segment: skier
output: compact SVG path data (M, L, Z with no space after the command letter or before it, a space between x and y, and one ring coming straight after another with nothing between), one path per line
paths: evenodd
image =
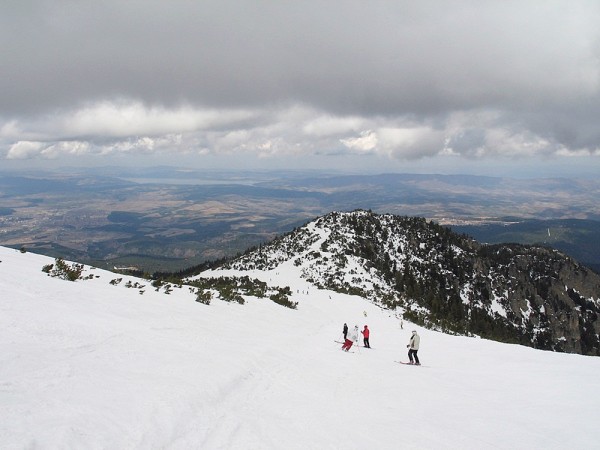
M354 342L358 341L358 325L355 325L354 329L351 330L348 335L342 347L342 350L348 351L352 346Z
M408 356L411 364L420 365L419 359L417 355L418 349L419 351L420 338L416 330L412 330L412 335L407 346L409 349Z
M365 325L363 330L361 332L363 335L364 347L369 348L370 348L369 338L370 332L367 325Z
M348 331L348 327L346 323L344 323L343 330L343 335L345 341L347 338Z

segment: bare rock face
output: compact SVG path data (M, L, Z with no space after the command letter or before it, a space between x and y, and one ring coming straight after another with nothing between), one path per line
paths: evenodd
M538 247L517 245L492 246L500 251L512 253L507 271L498 271L493 259L489 263L490 269L495 275L492 282L498 291L505 290L507 316L511 318L512 325L523 332L534 346L569 352L592 354L598 354L598 335L600 328L598 317L599 308L600 278L597 274L568 257L552 249Z

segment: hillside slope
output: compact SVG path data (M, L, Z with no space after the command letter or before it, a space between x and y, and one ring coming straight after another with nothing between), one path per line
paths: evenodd
M485 245L421 218L379 215L364 210L344 213L335 212L319 218L268 244L250 252L226 266L242 270L270 270L287 260L300 267L303 279L317 286L341 292L357 294L389 308L400 308L406 317L423 325L460 334L473 334L508 342L520 343L542 349L600 355L600 276L558 251L543 247L513 244Z
M359 297L315 288L301 277L301 269L290 260L271 270L250 272L252 276L274 285L290 287L297 311L266 300L246 296L244 305L214 299L209 306L197 303L189 289L174 287L170 293L150 287L147 281L123 276L118 284L114 273L84 267L83 276L92 278L72 282L50 277L40 270L53 260L0 246L0 445L4 449L38 448L135 449L285 449L431 448L525 449L595 448L600 438L597 423L600 359L571 354L547 352L472 338L451 336L400 322L393 314ZM357 348L354 353L341 352L337 343L343 323L370 326L372 350ZM424 367L401 366L393 361L406 359L405 344L413 327L423 335L420 355ZM236 269L213 274L241 275Z

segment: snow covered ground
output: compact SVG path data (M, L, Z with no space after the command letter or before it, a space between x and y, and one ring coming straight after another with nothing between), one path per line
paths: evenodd
M271 272L250 274L274 285L291 286L299 310L290 310L265 299L249 299L245 305L214 300L210 306L199 304L186 287L167 295L148 286L142 296L137 290L108 284L118 275L93 268L98 278L73 283L49 277L40 268L54 260L0 246L0 449L295 449L565 449L600 448L600 358L537 351L529 348L441 334L404 323L404 330L396 317L358 298L317 290L300 279L292 266L282 266ZM341 352L338 341L343 323L370 327L372 350L360 348L351 353ZM406 360L406 344L412 329L420 330L422 367L403 366L393 361Z

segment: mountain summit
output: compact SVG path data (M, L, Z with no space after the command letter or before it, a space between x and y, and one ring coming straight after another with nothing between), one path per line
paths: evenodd
M486 245L421 218L381 215L362 210L351 212L334 212L319 218L263 246L251 250L223 267L240 270L270 270L289 260L300 270L302 278L320 288L362 296L384 307L401 310L405 318L425 326L456 334L473 335L555 351L600 355L600 276L559 251L544 247L513 244Z

